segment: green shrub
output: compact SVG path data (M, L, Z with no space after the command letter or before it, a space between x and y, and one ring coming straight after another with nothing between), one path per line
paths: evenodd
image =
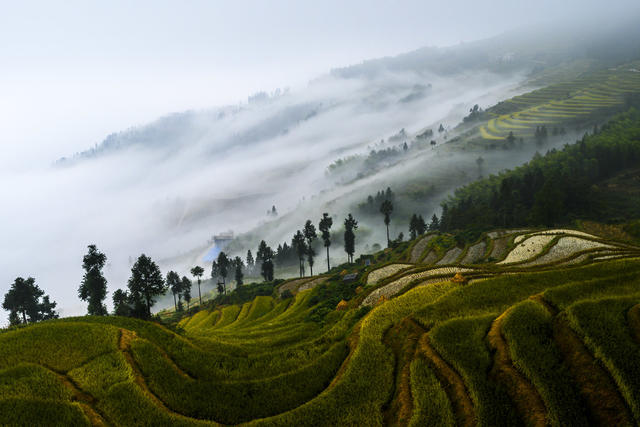
M448 234L440 234L430 240L427 245L427 250L434 250L438 256L442 256L450 249L457 245L456 239L452 236Z

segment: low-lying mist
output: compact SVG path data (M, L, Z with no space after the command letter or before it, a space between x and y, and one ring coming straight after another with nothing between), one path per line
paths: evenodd
M188 268L200 259L212 234L232 229L237 233L257 229L268 220L265 212L274 205L286 220L265 228L264 238L272 245L289 239L308 217L316 221L328 205L338 227L351 204L364 200L370 188L391 183L398 174L410 173L411 168L394 168L345 184L336 184L335 177L327 174L327 167L338 158L365 154L382 139L389 145L388 138L404 128L409 136L442 123L448 128L455 126L475 103L485 107L514 94L524 74L501 75L476 70L448 77L425 72L387 72L365 77L328 75L309 84L304 90L258 94L240 105L171 115L145 126L114 134L92 149L41 171L1 176L5 184L0 189L0 196L7 204L0 214L0 294L4 294L16 276L31 276L58 303L62 315L84 314L86 305L77 298L77 289L82 277L81 261L88 244L94 244L109 257L105 273L109 283L109 294L119 287L125 287L132 263L142 252L159 261L164 273L171 268L188 275ZM427 166L438 150L421 154L414 167ZM436 135L439 145L445 141Z

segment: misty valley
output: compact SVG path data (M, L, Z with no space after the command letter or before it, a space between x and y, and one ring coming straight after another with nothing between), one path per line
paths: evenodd
M0 426L60 425L129 426L145 425L384 426L640 425L640 28L630 5L627 17L605 15L519 27L506 25L500 34L446 46L425 47L331 69L298 86L258 91L240 103L178 111L106 135L101 141L19 170L3 166L0 272L4 317L0 325ZM190 31L176 26L176 47L181 35Z

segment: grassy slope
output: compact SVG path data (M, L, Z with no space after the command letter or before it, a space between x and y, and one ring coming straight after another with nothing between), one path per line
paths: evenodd
M133 319L89 317L51 321L0 334L0 406L13 409L0 412L0 423L10 423L22 418L38 423L52 416L66 424L105 423L116 425L138 425L146 423L188 425L250 422L261 425L368 424L454 424L512 425L526 418L515 392L490 372L496 362L486 337L495 319L506 312L500 328L515 368L543 400L546 422L556 425L587 424L595 419L588 406L582 404L581 380L573 375L572 362L561 350L553 330L556 319L564 318L615 385L610 391L631 409L631 417L638 421L640 378L633 360L640 354L640 345L625 322L626 313L640 302L637 289L640 259L630 258L570 268L563 267L491 277L464 285L447 281L416 287L376 307L367 314L356 307L365 294L354 295L347 311L330 311L322 323L305 321L312 309L314 290L300 292L291 303L264 296L242 306L222 309L222 316L204 311L181 323L185 329L181 336L158 324ZM468 395L472 407L461 409L450 389L456 377L462 383L457 392ZM410 256L411 248L404 248L396 257Z

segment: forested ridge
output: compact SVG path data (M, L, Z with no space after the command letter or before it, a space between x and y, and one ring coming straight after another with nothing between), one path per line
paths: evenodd
M561 150L551 150L543 156L538 154L529 162L513 170L508 170L457 189L454 194L442 203L443 209L441 223L441 230L484 230L495 227L555 225L567 223L576 218L582 218L608 221L612 219L638 216L640 208L633 197L604 204L598 184L622 172L640 166L640 111L632 109L617 116L608 123L571 145L567 145Z

